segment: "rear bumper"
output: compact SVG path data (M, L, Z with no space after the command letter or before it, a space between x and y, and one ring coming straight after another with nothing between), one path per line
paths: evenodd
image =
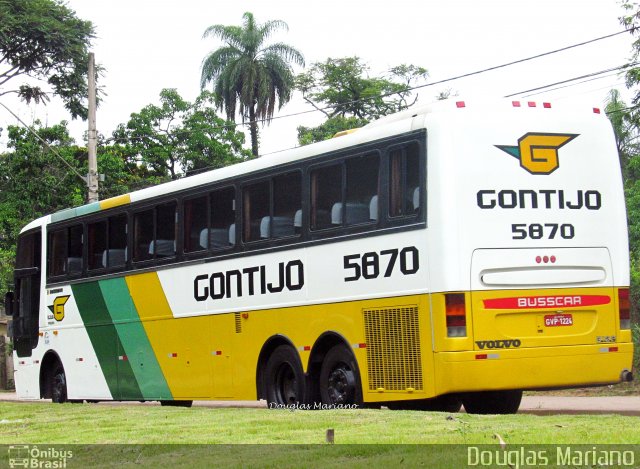
M611 384L621 382L623 371L632 369L633 343L606 344L484 351L446 352L436 353L434 358L435 390L437 395L446 393L504 389L534 389Z

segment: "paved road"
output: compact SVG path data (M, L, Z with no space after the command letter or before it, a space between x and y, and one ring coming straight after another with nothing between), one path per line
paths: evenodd
M519 412L540 415L571 414L614 414L640 416L640 396L583 397L548 396L535 394L537 395L523 397ZM266 408L265 401L196 401L193 405L211 407ZM18 401L16 394L0 392L0 401ZM139 403L108 403L103 404L116 405L139 405ZM156 405L158 404L149 402L144 405ZM33 402L46 402L44 401L29 401Z

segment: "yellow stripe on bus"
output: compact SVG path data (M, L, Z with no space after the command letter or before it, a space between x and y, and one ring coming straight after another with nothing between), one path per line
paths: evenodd
M129 290L149 340L174 399L190 399L211 397L212 388L211 377L212 360L216 357L211 351L210 317L205 316L174 319L157 274L153 272L126 277Z
M130 194L125 194L119 196L113 197L99 202L101 210L105 210L123 205L130 204L131 202Z

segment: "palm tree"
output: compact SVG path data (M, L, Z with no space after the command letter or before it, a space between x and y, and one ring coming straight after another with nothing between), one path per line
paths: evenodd
M226 44L206 56L202 63L201 80L201 88L205 88L209 82L213 82L217 108L225 111L229 121L235 121L237 107L243 123L249 122L253 156L258 157L258 119L263 124L271 122L277 100L279 109L290 100L294 84L294 77L290 62L304 66L304 58L298 50L284 43L264 44L271 34L278 29L288 30L287 24L280 20L272 20L262 24L256 23L252 13L248 12L243 15L243 27L236 26L214 25L207 28L202 38L217 37Z

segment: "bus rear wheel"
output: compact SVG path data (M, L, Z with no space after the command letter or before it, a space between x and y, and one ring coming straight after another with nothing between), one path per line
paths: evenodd
M329 406L342 405L362 405L362 400L357 362L351 351L343 344L332 347L326 355L322 363L319 379L320 394L322 403Z
M55 366L49 378L50 393L53 403L63 403L67 402L67 391L66 376L62 365L58 363Z
M305 402L306 393L305 386L305 377L297 352L291 347L287 345L280 345L273 352L269 358L266 365L264 375L265 391L266 399L270 407L277 405L294 405Z
M462 402L466 412L470 414L516 414L519 408L523 394L522 390L506 390L502 391L488 391L471 393L465 394L462 398Z

